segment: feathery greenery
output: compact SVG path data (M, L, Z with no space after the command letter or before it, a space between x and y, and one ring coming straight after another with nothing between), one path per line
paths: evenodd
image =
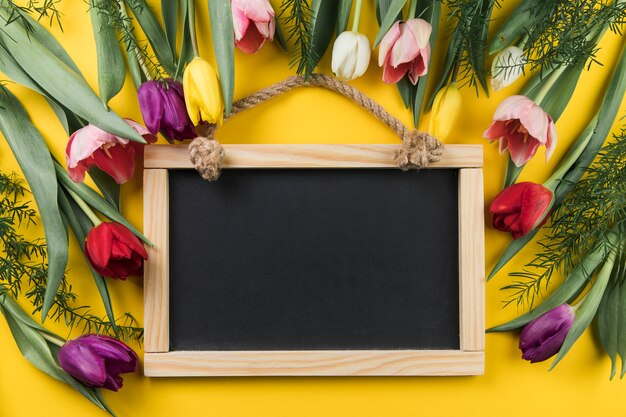
M0 295L8 295L15 299L22 293L31 302L34 308L33 314L41 311L46 285L47 270L46 257L46 244L42 239L26 240L20 230L36 223L37 213L26 199L29 193L15 174L7 175L0 173L0 251L1 255L0 260ZM116 336L109 321L91 313L89 306L74 306L77 298L65 276L59 288L49 317L58 322L62 321L70 329L79 328L82 333L96 333ZM116 320L120 338L124 340L142 340L143 330L130 313L126 313Z
M312 36L311 29L311 20L312 10L309 4L308 0L283 0L280 7L280 11L278 18L281 22L281 26L286 30L287 36L287 41L293 43L292 56L290 63L290 67L296 67L296 72L300 75L305 73L312 67L314 68L318 60L311 41Z
M25 17L23 13L27 13L33 16L39 21L47 19L51 27L55 22L62 30L61 19L61 12L58 10L57 5L61 0L30 0L24 5L18 5L13 1L7 0L6 5L10 12L10 17L8 20L7 24L17 20L20 20L24 26L30 31L34 30L31 24Z
M548 287L555 272L562 273L567 276L591 250L596 242L601 238L616 230L622 230L619 226L626 223L626 130L622 129L620 133L615 135L611 141L605 145L594 164L587 170L587 174L578 184L551 216L552 222L547 228L547 233L539 242L543 249L526 266L524 271L510 274L518 280L502 288L510 292L510 296L505 302L505 306L514 303L519 306L526 304L532 306L537 296Z

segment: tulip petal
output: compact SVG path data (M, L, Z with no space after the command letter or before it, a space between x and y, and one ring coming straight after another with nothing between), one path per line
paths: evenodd
M129 229L122 225L118 223L110 223L110 228L112 232L115 239L122 241L133 251L137 253L144 259L148 259L147 251L141 242Z
M429 57L430 51L430 47L425 49L421 50L419 55L412 61L409 73L409 78L413 85L416 85L419 78L427 73L427 64Z
M523 194L520 209L520 217L519 222L521 231L524 235L534 229L539 219L542 219L552 203L553 194L549 190L542 186L536 187L527 187Z
M519 118L522 125L527 129L530 136L537 140L540 144L545 145L547 142L547 138L549 126L549 117L541 108L535 104L525 111Z
M546 163L550 159L553 154L557 144L557 135L554 122L550 116L548 116L549 120L549 125L547 134L546 151Z
M235 40L237 41L241 40L246 33L250 22L243 9L239 7L237 1L232 1L231 5L232 11L233 21L233 25L235 36Z
M85 252L92 266L102 269L102 268L106 268L109 262L113 243L113 232L109 226L109 223L103 223L93 228L88 234L85 243Z
M261 47L264 43L266 38L260 33L257 26L253 24L249 26L244 36L239 40L235 42L235 45L242 51L247 54L252 54L257 52Z
M399 37L401 32L400 29L400 22L396 21L391 27L387 33L385 34L380 43L379 52L378 65L381 67L388 62L388 57L390 53L392 48Z
M388 63L395 67L397 67L402 64L409 63L415 59L420 54L420 50L412 33L404 24L400 24L400 35L393 46Z
M502 121L493 121L489 128L483 133L483 137L487 139L493 140L497 140L506 136L508 132L506 122ZM501 152L502 154L502 149Z
M396 83L401 80L404 76L410 69L410 63L402 64L396 68L391 65L385 65L383 72L383 81L387 83Z
M408 19L405 24L412 34L415 40L417 47L421 49L425 49L427 45L430 45L430 37L432 30L431 24L424 20L419 18L414 18L412 19Z
M503 100L497 108L492 119L495 121L506 121L514 119L520 119L521 117L527 110L536 105L533 101L526 97L521 95L514 95Z
M113 178L118 184L122 184L128 181L133 174L135 165L135 150L133 146L115 145L105 150L99 149L93 153L93 158L94 164Z
M80 161L87 159L98 149L105 144L127 144L129 140L112 135L93 125L89 124L73 133L70 137L66 149L66 159L68 168L75 168Z
M269 0L248 0L244 1L237 1L237 2L248 18L254 21L269 22L273 18L275 14L273 9Z
M540 142L530 137L525 138L523 134L519 133L514 133L509 135L507 145L511 159L517 167L520 167L530 160L535 154L540 146Z
M153 134L157 134L160 128L160 122L163 117L164 109L163 105L165 98L163 93L155 81L147 81L140 86L137 92L142 116L148 130Z
M105 361L97 355L87 346L75 340L67 342L61 350L59 350L58 357L60 366L69 374L84 384L89 387L101 387L105 382L107 377Z

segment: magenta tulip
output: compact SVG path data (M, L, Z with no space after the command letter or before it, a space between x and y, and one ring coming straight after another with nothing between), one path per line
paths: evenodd
M493 123L484 133L484 137L493 141L498 140L500 153L504 153L508 149L512 160L519 168L533 157L541 145L546 146L546 162L552 156L557 143L557 137L554 123L551 117L539 106L525 96L517 95L506 98L498 107L493 117Z
M409 79L414 86L417 82L418 78L426 74L428 70L428 64L430 56L430 35L433 27L423 19L416 18L402 22L398 21L393 25L381 40L379 52L379 66L383 67L383 80L388 83L398 83L407 73Z
M123 381L119 374L135 372L138 362L138 358L135 352L123 342L107 336L88 334L66 342L60 349L58 353L60 367L73 377L87 386L94 388L102 388L117 391L122 387Z
M75 182L83 182L86 173L93 164L108 174L119 184L126 182L133 175L135 164L135 157L143 151L143 145L111 134L93 125L89 124L73 133L70 137L66 149L66 164L71 179ZM126 118L125 122L141 135L149 143L156 142L156 137L143 126Z
M190 119L186 109L183 88L182 84L172 79L164 79L166 80L144 82L138 89L138 99L143 118L147 128L154 136L160 131L168 138L175 140L191 139L197 137L194 126Z
M147 252L141 241L127 228L121 224L112 222L104 222L91 229L85 240L84 251L87 259L94 270L103 276L120 279L124 279L129 276L134 276L141 275L143 271L143 261L148 258Z
M520 336L519 346L523 354L522 358L528 360L532 363L544 361L558 353L562 346L568 333L572 326L575 318L574 309L567 304L562 304L545 313L529 323L524 329Z
M235 39L235 45L242 51L248 54L254 53L258 51L267 39L273 40L275 29L275 13L269 1L267 0L232 0L231 4Z

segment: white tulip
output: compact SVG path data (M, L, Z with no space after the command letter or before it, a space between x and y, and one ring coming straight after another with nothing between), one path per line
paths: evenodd
M498 91L510 85L518 79L523 73L524 66L527 62L523 50L516 46L509 46L498 54L493 61L491 71L491 83L493 91Z
M336 38L333 48L331 67L336 76L344 80L352 80L363 75L367 69L370 61L371 53L370 44L366 36L357 32L349 31L345 31Z

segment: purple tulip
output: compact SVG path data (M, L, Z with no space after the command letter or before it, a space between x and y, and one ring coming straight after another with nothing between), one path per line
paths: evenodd
M125 344L111 337L92 334L87 334L67 342L59 349L58 358L61 368L88 387L97 388L104 388L115 391L122 387L123 381L119 374L136 371L138 358L135 352Z
M574 309L567 304L562 304L543 314L532 321L525 327L520 336L519 348L523 351L522 359L528 360L532 363L544 361L556 354L560 349L574 321L575 315Z
M171 139L178 140L191 139L196 137L195 128L189 117L185 103L182 84L172 79L165 79L158 81L148 81L142 84L138 90L138 98L143 118L146 126L151 133L156 134L160 131L166 136Z

